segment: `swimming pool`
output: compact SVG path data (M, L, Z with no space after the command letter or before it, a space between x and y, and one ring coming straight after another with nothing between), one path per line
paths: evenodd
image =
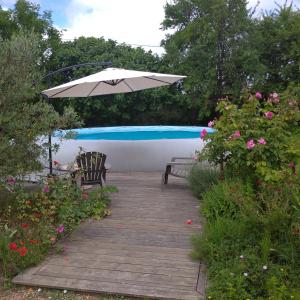
M107 161L111 166L111 170L124 172L135 171L162 171L173 156L193 157L196 151L202 149L204 145L203 141L200 137L200 132L205 128L209 134L214 131L211 128L194 126L119 126L117 127L106 127L90 128L72 129L76 133L76 137L72 139L60 138L66 135L64 131L56 133L52 143L60 143L60 147L57 153L53 154L53 159L58 161L63 164L70 163L74 160L81 147L86 151L97 151L107 154Z
M80 140L146 140L169 139L179 139L200 138L200 132L205 128L209 134L214 130L208 127L192 126L118 126L116 127L102 127L88 128L72 129L77 134L73 139ZM57 132L54 136L64 136L65 132Z

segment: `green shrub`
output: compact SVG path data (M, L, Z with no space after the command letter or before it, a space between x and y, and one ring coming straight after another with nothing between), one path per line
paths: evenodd
M56 241L70 232L85 219L90 218L99 219L111 213L107 208L109 201L106 193L116 190L112 187L107 187L89 192L84 192L70 181L58 178L49 178L42 188L34 192L29 192L15 184L10 186L10 204L1 209L0 214L0 262L2 266L0 270L3 274L7 282L11 277L25 268L40 262L50 248L56 245Z
M299 108L297 100L287 97L281 100L275 92L265 101L259 92L254 96L247 97L239 107L226 100L220 102L218 108L221 114L220 119L211 123L218 131L206 138L208 142L199 158L206 159L220 167L223 179L213 185L201 195L202 204L201 210L206 218L203 235L193 238L194 250L193 257L201 260L207 264L209 283L207 299L267 299L271 300L300 299L300 190L299 163Z
M210 188L213 184L217 182L219 177L219 171L216 169L206 167L199 165L197 165L192 168L188 178L189 185L194 195L200 198L203 193Z
M206 292L213 299L293 299L300 293L299 284L299 276L300 268L299 261L300 257L298 245L290 240L291 235L287 234L278 234L274 237L266 231L259 219L248 219L244 217L233 219L219 217L214 222L206 224L202 235L193 237L193 242L194 248L193 257L205 262L208 267L209 286Z
M253 200L253 191L250 184L245 185L242 181L234 179L227 179L223 181L220 181L216 184L212 185L210 189L202 196L202 200L201 211L206 218L207 218L208 222L212 222L216 220L220 217L225 217L235 219L241 212L244 213L251 211L255 214L255 203Z

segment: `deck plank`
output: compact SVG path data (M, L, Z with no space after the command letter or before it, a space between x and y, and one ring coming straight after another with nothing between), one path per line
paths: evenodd
M105 293L110 293L155 299L194 300L203 298L205 279L204 271L199 275L200 268L199 263L191 260L189 256L191 249L190 236L201 231L201 221L198 215L198 202L192 195L183 179L171 178L169 185L161 185L161 173L140 173L112 173L108 175L109 184L117 186L119 192L111 195L112 202L111 207L112 215L100 221L90 220L84 223L67 238L60 243L66 249L63 253L50 255L39 266L29 269L14 278L13 282L17 284L92 292ZM186 219L191 219L193 224L189 225L185 224Z

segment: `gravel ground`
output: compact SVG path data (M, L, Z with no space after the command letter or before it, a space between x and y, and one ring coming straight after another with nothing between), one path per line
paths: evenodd
M9 289L5 289L0 286L0 299L3 300L139 300L136 298L130 298L121 296L105 295L99 295L94 294L80 293L69 291L58 290L48 289L28 288L22 287L14 287Z

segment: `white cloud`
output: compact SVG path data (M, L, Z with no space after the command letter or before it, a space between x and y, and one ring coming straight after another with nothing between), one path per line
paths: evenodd
M66 12L68 23L67 30L64 34L63 39L72 39L81 36L86 36L103 37L107 39L115 40L121 43L144 45L150 45L159 46L161 40L165 37L165 32L159 29L164 18L164 6L167 0L76 0L72 0ZM164 49L158 48L152 48L152 51L160 52Z
M69 5L66 9L66 13L68 24L63 39L73 39L80 36L87 36L101 37L118 41L120 43L124 42L128 44L149 45L159 46L161 41L165 36L166 32L160 30L161 23L164 19L164 6L168 0L71 0ZM261 0L257 11L258 13L262 10L269 10L275 7L275 0ZM164 53L162 48L155 48L143 47L147 50L151 50L159 54ZM248 7L253 7L257 4L257 0L249 0ZM277 3L284 4L285 0L277 0ZM294 5L299 4L300 0L294 0Z

